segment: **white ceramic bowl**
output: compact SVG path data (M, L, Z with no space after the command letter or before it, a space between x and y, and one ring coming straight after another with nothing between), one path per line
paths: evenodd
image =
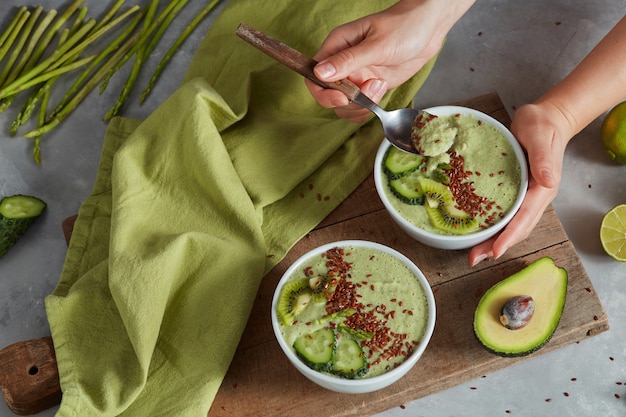
M371 392L387 387L401 378L417 363L427 346L434 330L436 313L434 296L430 285L423 274L411 260L395 250L383 245L374 242L355 240L347 240L330 243L319 247L305 254L292 264L284 274L278 284L273 297L271 311L271 320L275 336L281 348L293 366L307 378L322 387L337 392L355 394ZM361 379L346 379L319 372L310 368L299 359L292 348L284 341L280 328L279 320L276 310L279 295L285 283L294 272L299 271L306 262L312 258L320 255L335 247L359 247L375 249L392 255L406 265L413 274L423 288L427 303L428 315L424 333L419 343L410 355L397 367L380 375Z
M429 246L442 249L452 250L469 248L492 237L503 229L517 212L525 197L528 185L528 169L526 160L523 150L514 136L503 124L488 115L473 109L457 106L439 106L425 109L428 113L440 116L446 116L456 114L470 114L476 119L493 126L505 136L513 148L521 169L520 189L514 204L501 220L491 227L465 235L448 235L433 233L418 227L408 221L395 210L385 192L387 186L387 180L382 168L383 159L387 150L391 144L385 139L378 150L375 161L374 172L375 185L379 196L391 217L409 236L422 243Z

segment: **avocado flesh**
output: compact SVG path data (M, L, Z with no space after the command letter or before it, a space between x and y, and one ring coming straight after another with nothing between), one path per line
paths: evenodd
M498 283L489 289L480 300L475 313L474 322L474 332L479 340L487 350L501 356L511 357L527 355L539 349L550 339L557 327L564 307L567 289L568 276L566 270L555 265L553 259L543 256L523 269ZM500 311L506 301L517 295L529 295L534 298L535 307L534 314L526 326L515 330L507 329L500 321Z

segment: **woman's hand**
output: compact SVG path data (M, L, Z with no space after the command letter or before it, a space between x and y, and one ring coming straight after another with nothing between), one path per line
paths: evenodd
M533 104L522 106L515 114L511 128L513 133L527 152L531 173L527 195L519 211L500 235L475 247L470 251L469 260L471 266L488 257L498 258L510 247L528 237L550 203L556 196L560 179L565 148L570 139L605 111L626 98L626 17L623 17L615 26L569 75L549 90Z
M331 82L346 78L357 84L363 93L378 103L388 90L397 87L419 71L425 63L437 54L449 30L474 2L474 0L441 1L435 0L401 0L387 9L335 28L328 36L314 58L319 62L315 69L316 76L322 81ZM334 108L337 116L361 123L370 115L369 111L355 104L350 104L348 98L341 92L330 89L325 89L307 80L307 86L318 103L326 108Z
M545 210L556 196L561 177L563 159L566 146L570 137L571 126L567 116L558 109L544 102L540 104L531 104L520 107L515 115L511 126L511 130L527 153L530 166L529 187L525 198L518 212L511 221L500 234L476 246L470 251L469 262L472 266L489 257L498 258L504 254L507 249L528 237L541 218Z

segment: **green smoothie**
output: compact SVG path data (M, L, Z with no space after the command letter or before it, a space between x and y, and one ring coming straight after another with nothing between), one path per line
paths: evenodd
M339 343L350 340L360 347L362 353L355 353L365 358L364 371L357 374L335 372L332 367L318 362L315 369L344 378L369 378L386 372L405 360L419 344L425 332L428 320L428 303L424 289L412 271L400 260L378 249L358 247L334 248L310 259L297 271L290 276L282 291L288 288L288 283L310 282L314 289L320 283L327 283L321 297L318 293L304 302L300 301L298 312L280 325L281 334L288 346L293 347L298 340L305 339L320 329L331 329ZM276 313L281 317L280 306ZM314 290L304 288L304 292Z
M412 139L415 147L423 156L407 154L401 158L415 158L421 161L417 169L408 169L404 172L386 173L389 180L385 191L392 205L402 217L411 223L430 232L442 234L465 234L485 229L499 222L515 203L521 185L521 169L512 146L502 132L492 125L477 119L468 114L462 115L436 116L422 112L413 125ZM450 192L451 202L444 199L423 198L424 190L417 189L425 183L423 177L444 185ZM415 193L414 198L406 198L398 193L397 183ZM465 219L459 223L458 217Z

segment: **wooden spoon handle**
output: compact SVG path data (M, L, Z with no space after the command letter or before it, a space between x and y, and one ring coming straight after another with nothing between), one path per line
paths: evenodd
M19 415L32 415L43 411L58 404L61 400L61 391L53 344L51 337L38 338L13 344L0 351L0 385L5 401L12 412Z
M346 79L340 80L333 83L327 83L320 80L314 75L313 69L317 62L298 51L283 43L241 22L236 31L238 36L268 55L289 68L302 75L306 78L325 88L329 88L338 90L342 92L352 101L360 92L359 86Z

